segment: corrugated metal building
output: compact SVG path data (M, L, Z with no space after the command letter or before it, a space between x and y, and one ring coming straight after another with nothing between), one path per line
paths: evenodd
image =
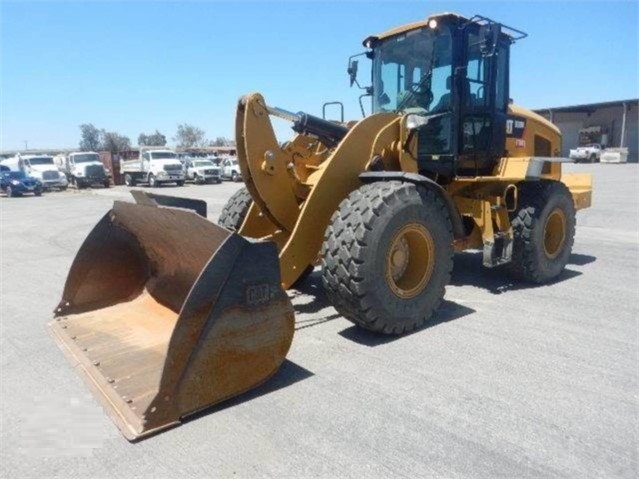
M540 109L535 111L549 120L559 127L563 136L561 156L567 157L570 149L589 142L601 143L607 147L628 147L628 162L637 162L639 157L639 99L632 99L570 106L554 107Z

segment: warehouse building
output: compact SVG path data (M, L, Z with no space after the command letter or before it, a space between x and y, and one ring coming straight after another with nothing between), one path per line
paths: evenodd
M626 100L539 109L535 111L555 124L561 131L563 138L561 156L568 157L570 149L589 143L599 143L608 148L628 148L628 162L637 162L639 157L639 99Z

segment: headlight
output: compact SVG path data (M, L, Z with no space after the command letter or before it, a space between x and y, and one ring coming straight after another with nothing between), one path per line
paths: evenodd
M84 176L84 172L80 170L79 169L76 173L77 178L78 177L80 177Z
M158 177L164 177L168 174L164 171L159 171L157 174Z
M15 186L19 185L20 183L19 181L15 180L11 180L11 184Z

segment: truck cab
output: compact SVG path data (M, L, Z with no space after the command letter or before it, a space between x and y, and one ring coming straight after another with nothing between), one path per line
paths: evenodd
M98 153L89 151L87 152L74 152L65 157L63 163L63 168L69 179L79 189L98 184L102 185L107 188L111 185L105 168Z
M139 183L145 183L152 187L156 187L168 183L174 183L178 186L183 186L185 179L182 163L175 152L171 150L155 148L149 149L140 149L138 160L121 161L120 165L120 170L125 180L126 186L134 186Z

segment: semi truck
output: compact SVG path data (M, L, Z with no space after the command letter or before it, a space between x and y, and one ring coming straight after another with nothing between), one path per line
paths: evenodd
M82 189L90 186L101 185L106 188L110 187L110 182L106 168L104 166L98 153L91 151L83 151L79 152L73 152L66 155L60 155L56 157L56 162L61 170L66 174L69 181L79 189Z

